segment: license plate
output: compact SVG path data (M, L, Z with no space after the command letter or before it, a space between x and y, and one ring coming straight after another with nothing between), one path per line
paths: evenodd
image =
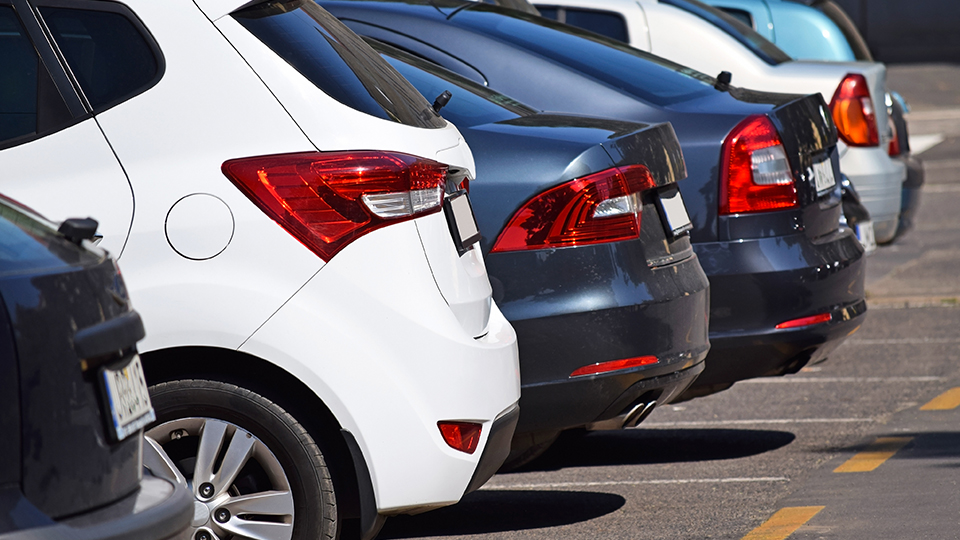
M871 253L876 250L877 246L874 234L874 229L872 221L860 222L854 227L857 237L864 249L866 253Z
M141 361L138 355L134 355L124 367L116 369L103 368L100 373L105 399L110 417L109 424L115 440L120 441L135 433L142 428L156 419L155 413L150 400L148 389L144 376Z
M682 199L679 189L674 184L659 191L657 199L667 230L671 236L675 238L692 229L692 224Z
M444 209L450 230L460 255L466 253L481 237L472 207L466 192L461 191L444 198Z
M831 159L826 159L813 164L813 173L817 194L819 195L833 188L836 184L832 163Z

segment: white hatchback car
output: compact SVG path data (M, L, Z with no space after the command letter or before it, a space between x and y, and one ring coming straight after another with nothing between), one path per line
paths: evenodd
M416 91L358 37L310 0L253 3L243 0L128 0L124 3L89 0L0 0L0 190L57 220L80 214L100 219L103 246L117 255L148 333L140 348L158 421L147 433L156 441L146 458L154 471L188 483L195 497L194 538L329 538L351 528L370 538L388 515L450 505L486 481L505 459L518 415L519 375L515 332L494 305L464 184L474 173L473 157L456 128L444 121Z
M749 89L795 94L821 93L830 106L840 134L841 171L850 178L871 216L877 241L890 242L896 234L901 203L901 188L907 172L903 162L890 158L886 151L891 137L884 100L886 92L886 69L883 64L872 62L831 62L795 61L753 30L720 11L695 0L537 0L535 5L544 16L627 42L632 46L714 76L726 71L732 73L732 84Z

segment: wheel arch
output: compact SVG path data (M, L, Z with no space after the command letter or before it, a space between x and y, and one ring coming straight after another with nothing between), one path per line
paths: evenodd
M351 433L345 430L321 398L299 379L274 363L243 352L210 346L188 346L162 349L140 353L148 385L184 379L208 379L236 385L257 393L276 403L288 412L304 426L320 447L328 464L337 494L337 503L341 518L357 518L370 515L370 508L376 516L376 503L369 472L362 456L355 455L359 450Z

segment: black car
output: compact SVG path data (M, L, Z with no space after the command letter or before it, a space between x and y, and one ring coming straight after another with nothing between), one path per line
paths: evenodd
M93 237L97 226L94 220L68 220L58 229L22 206L0 196L0 427L5 439L0 445L0 537L7 539L75 539L156 540L174 538L188 526L194 512L189 492L166 480L144 473L142 465L143 425L154 418L135 345L145 335L139 316L131 308L120 273L109 255L84 241Z
M693 223L690 240L711 283L709 352L706 368L684 397L714 393L746 378L795 372L811 361L820 361L861 324L865 313L863 249L851 231L839 226L841 203L837 132L821 96L791 96L755 92L731 86L725 76L714 78L590 32L503 7L455 0L362 1L328 0L321 3L356 32L401 48L537 108L642 122L671 122L680 141L689 177L679 184Z
M668 403L686 389L701 371L709 347L707 331L708 283L689 241L690 222L675 183L686 175L679 144L669 124L651 125L597 118L540 112L428 62L374 42L385 58L429 100L439 97L447 103L438 111L461 130L476 159L477 180L470 183L470 196L482 236L481 243L496 302L518 334L522 390L519 422L507 468L516 467L546 449L561 430L581 426L613 429L636 426L660 403Z

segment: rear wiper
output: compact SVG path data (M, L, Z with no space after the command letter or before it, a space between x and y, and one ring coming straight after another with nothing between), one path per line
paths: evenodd
M448 90L444 90L435 100L432 106L433 110L438 113L443 107L447 105L452 97L452 93Z

